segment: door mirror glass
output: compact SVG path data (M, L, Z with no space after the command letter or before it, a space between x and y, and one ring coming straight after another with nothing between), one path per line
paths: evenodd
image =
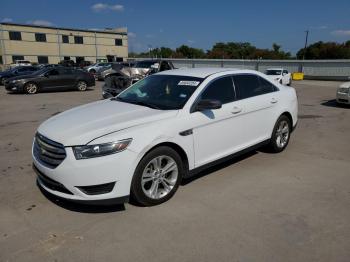
M200 111L211 110L220 109L222 107L222 103L218 100L212 99L201 99L196 106L196 110L194 111Z

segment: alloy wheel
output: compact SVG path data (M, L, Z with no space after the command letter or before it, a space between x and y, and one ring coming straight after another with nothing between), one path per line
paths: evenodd
M77 85L79 91L85 91L87 88L87 84L83 81L79 81Z
M277 129L276 132L276 143L279 148L284 148L288 142L290 130L289 132L289 125L287 121L286 120L282 120L279 124Z
M177 164L173 158L169 156L162 155L156 157L149 162L144 169L141 180L141 184L144 194L148 197L152 199L160 199L164 197L170 193L173 189L177 181L179 172Z
M32 83L30 83L26 85L26 90L28 94L33 94L37 93L37 89L38 89L36 84Z

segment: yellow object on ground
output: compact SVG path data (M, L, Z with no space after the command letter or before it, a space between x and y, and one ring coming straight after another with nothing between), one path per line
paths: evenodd
M304 73L300 72L296 72L292 74L292 79L295 80L303 80L304 78Z

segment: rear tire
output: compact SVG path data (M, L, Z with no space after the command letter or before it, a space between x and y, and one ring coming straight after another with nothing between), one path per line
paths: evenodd
M28 82L30 83L26 83L24 87L24 89L25 93L30 94L35 94L37 93L39 89L37 84L36 83Z
M84 81L80 81L82 80L78 81L77 86L78 91L86 91L87 89L87 83Z
M178 153L170 147L160 146L146 154L139 163L135 171L131 186L131 196L134 201L143 206L151 206L160 204L169 200L176 192L182 179L184 172L184 165Z
M286 115L281 115L283 116L280 116L275 125L273 131L270 141L267 147L269 152L276 153L282 152L287 146L289 142L291 132L292 128L292 124L290 120Z

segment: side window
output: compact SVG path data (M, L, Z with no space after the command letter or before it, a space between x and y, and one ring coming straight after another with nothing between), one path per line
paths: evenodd
M235 100L234 90L233 87L232 78L230 77L222 77L222 78L215 80L208 86L206 88L202 94L200 99L212 99L219 100L222 104L229 103Z
M270 93L276 91L277 91L277 87L275 87L272 83L261 77L257 77L259 78L260 88L260 90L261 94Z
M19 73L24 72L28 70L25 68L20 68L16 71L19 72L21 72Z
M54 69L48 72L48 73L50 76L59 75L59 74L58 70Z
M167 63L169 62L163 61L161 62L160 71L164 71L169 70L171 69L170 65Z
M68 68L62 68L58 69L58 71L60 75L71 74L72 72L72 70Z
M245 74L241 75L237 75L233 76L237 99L244 99L255 96L261 94L261 89L259 81L258 76L254 75Z

